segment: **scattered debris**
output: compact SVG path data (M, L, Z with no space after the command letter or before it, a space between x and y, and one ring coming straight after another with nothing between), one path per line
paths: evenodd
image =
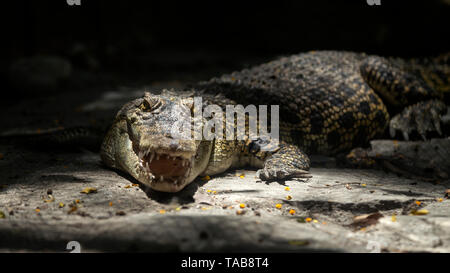
M391 221L394 222L396 222L396 214L393 214L391 217Z
M123 211L117 211L116 214L118 216L123 216L127 214Z
M83 189L80 193L88 194L93 193L97 193L97 189L95 188L89 187L87 187Z
M48 199L44 199L44 202L48 203L53 202L55 201L54 197L52 196L54 195L48 194Z
M70 209L68 212L68 214L70 214L76 211L77 211L78 207L75 205L71 204L69 205Z
M211 177L207 175L207 176L201 178L201 180L206 181L212 180L211 179Z
M354 217L353 222L350 226L356 229L366 228L366 227L377 224L379 219L383 217L383 216L384 215L379 212L375 212L375 213L359 215L359 216Z
M426 209L418 209L420 210L415 210L411 211L411 214L414 215L426 215L430 212Z
M237 210L236 213L238 215L243 215L247 212L244 210Z

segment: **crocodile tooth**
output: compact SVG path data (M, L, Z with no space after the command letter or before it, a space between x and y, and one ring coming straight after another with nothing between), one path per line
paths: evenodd
M159 160L159 156L160 158L159 154L156 154L156 160Z
M176 179L172 182L175 184L179 183L178 182L178 180Z
M152 152L148 161L150 163L151 163L154 157L154 153Z
M161 174L160 179L161 183L164 179L164 178Z

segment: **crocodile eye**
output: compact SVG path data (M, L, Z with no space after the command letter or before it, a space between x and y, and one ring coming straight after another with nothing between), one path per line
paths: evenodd
M161 106L161 101L158 99L145 99L139 107L142 111L149 112L153 111Z

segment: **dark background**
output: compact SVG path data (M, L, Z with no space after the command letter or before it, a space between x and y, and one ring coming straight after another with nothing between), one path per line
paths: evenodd
M218 74L265 61L277 56L321 49L350 50L385 55L394 55L404 57L436 55L448 51L450 0L418 1L395 1L381 0L381 6L369 6L365 0L343 1L208 1L109 1L81 0L81 6L69 6L65 0L17 0L2 4L3 36L0 64L3 83L8 83L8 69L15 60L42 54L62 56L70 60L75 69L96 75L114 75L114 82L153 81L187 77L184 73L195 74L189 80L205 79ZM91 85L112 81L99 76L86 82Z

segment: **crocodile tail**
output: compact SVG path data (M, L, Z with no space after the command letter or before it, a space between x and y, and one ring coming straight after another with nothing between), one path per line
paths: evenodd
M104 135L103 130L91 127L77 126L79 127L74 127L58 129L41 132L18 134L9 134L0 136L0 141L3 143L8 143L23 146L29 149L49 151L68 150L72 150L87 149L94 152L98 152Z

